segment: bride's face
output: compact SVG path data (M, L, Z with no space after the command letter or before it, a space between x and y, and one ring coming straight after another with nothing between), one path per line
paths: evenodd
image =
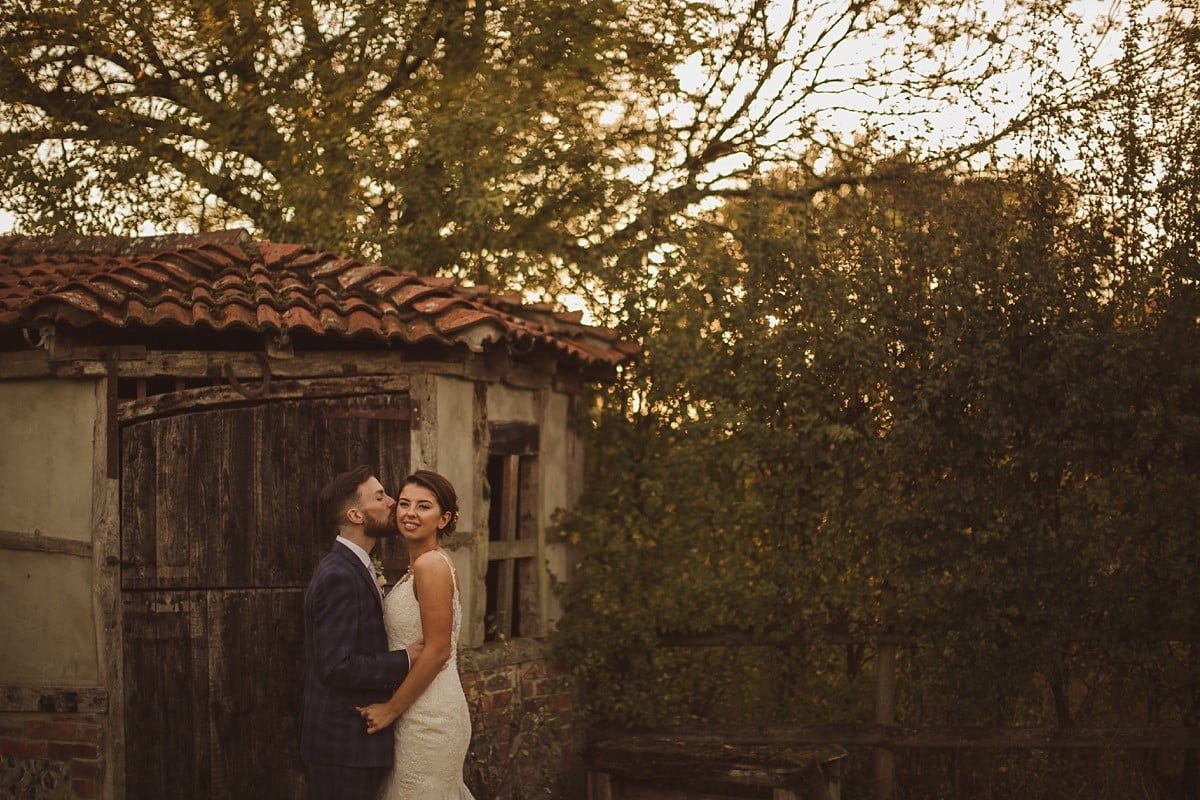
M451 514L440 509L435 493L418 484L406 484L402 489L395 508L397 526L401 535L407 540L418 541L437 535L438 531L449 522Z

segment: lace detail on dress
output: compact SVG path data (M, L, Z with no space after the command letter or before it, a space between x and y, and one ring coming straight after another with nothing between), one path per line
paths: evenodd
M422 694L394 725L395 750L393 767L381 790L380 800L408 800L412 798L435 800L474 800L462 779L463 766L471 735L470 716L457 668L458 643L461 626L461 603L456 571L450 558L442 550L436 550L449 566L453 584L451 654L446 664ZM412 576L408 576L394 587L384 600L384 621L391 650L401 649L422 638L420 607L414 592Z

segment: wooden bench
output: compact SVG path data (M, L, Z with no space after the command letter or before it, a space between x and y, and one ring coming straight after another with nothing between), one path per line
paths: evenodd
M745 743L725 744L673 736L629 734L592 742L585 752L588 800L713 800L734 797L780 800L840 800L840 763L847 751L836 745L802 746Z

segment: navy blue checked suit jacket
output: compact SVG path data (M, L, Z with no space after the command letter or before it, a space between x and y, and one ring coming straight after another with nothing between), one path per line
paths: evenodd
M390 729L368 736L365 723L354 707L386 701L405 677L410 666L405 650L389 652L379 592L364 564L345 546L336 542L332 550L319 564L307 588L304 601L305 652L306 661L301 733L301 754L306 761L357 767L391 767L393 759L393 735Z

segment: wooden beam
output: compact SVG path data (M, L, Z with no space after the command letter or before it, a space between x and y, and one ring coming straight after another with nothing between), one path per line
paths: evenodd
M494 561L505 559L534 558L537 554L537 540L527 540L505 541L489 541L488 552L488 561Z
M489 562L491 559L491 544L516 544L519 488L519 455L509 455L504 458L503 469L500 520L500 542L489 542ZM513 560L507 559L499 562L497 568L498 576L496 594L496 618L495 622L497 635L504 638L512 638L513 633L512 626L513 588L515 577L515 565Z
M258 356L263 353L209 350L165 351L112 345L73 349L66 357L55 358L42 351L24 351L0 354L0 378L61 377L102 377L105 373L104 357L107 352L115 351L121 363L123 377L144 378L165 376L189 378L219 377L227 363L237 377L252 380L262 371ZM463 377L467 372L467 364L474 356L455 357L451 353L443 360L409 360L399 351L342 350L300 353L290 358L268 358L272 375L279 378L345 377L352 375L405 375L434 373Z
M87 558L92 556L93 549L92 542L55 536L46 536L36 530L31 533L4 531L0 531L0 549L63 554Z
M374 393L407 391L410 386L410 376L361 376L353 378L335 378L304 380L281 380L272 382L270 394L250 400L235 388L225 383L121 402L118 413L120 421L126 423L159 417L183 411L259 402L265 399L276 400L348 396Z
M119 476L108 477L108 453L115 445L120 453L119 427L111 424L109 416L112 406L108 399L111 387L97 383L95 399L97 414L94 429L91 512L94 548L93 567L93 611L100 675L108 693L109 709L103 720L107 764L99 794L103 797L125 797L125 765L123 625L120 583L121 576L120 507ZM109 439L115 432L117 442Z
M544 635L549 632L551 608L550 604L551 588L546 541L546 522L551 510L548 506L548 481L542 477L549 464L539 453L527 459L526 475L521 476L528 492L529 508L528 530L523 531L523 535L533 537L537 543L536 557L526 568L529 582L533 584L534 596L523 600L534 610L535 617L534 624L526 626L529 634ZM539 431L548 430L555 421L549 420L550 390L542 389L535 392L535 413Z
M920 727L865 725L771 725L763 726L723 728L719 731L668 729L643 729L635 732L608 730L593 731L593 739L598 741L669 737L675 740L694 743L761 744L806 746L823 744L885 746L900 749L1082 749L1087 750L1200 749L1200 727L1058 728L999 728L968 726L924 726Z
M105 713L108 709L108 692L99 686L43 686L1 685L0 690L0 711L7 712L78 713Z
M410 469L414 471L420 469L437 470L438 414L438 392L436 378L431 375L416 375L408 377L410 401Z
M488 525L490 504L496 500L491 497L487 481L489 436L487 401L489 388L487 382L477 381L473 383L471 431L475 481L473 497L464 498L465 502L474 504L473 521L480 533L470 554L474 568L468 575L473 584L472 591L463 593L472 607L463 610L463 624L466 631L465 643L471 648L483 646L486 635L485 625L487 608L486 582L488 566Z
M494 455L534 455L538 453L540 441L539 425L533 423L521 422L501 422L489 424L489 452Z
M675 633L667 631L660 632L659 644L663 646L684 648L691 647L778 647L807 646L816 641L838 644L889 644L899 646L914 646L919 642L912 636L876 635L869 632L853 634L817 627L798 633L758 633L740 630L716 630L705 634Z
M895 644L879 644L875 662L875 721L878 725L887 726L895 723L896 662L897 649ZM878 747L873 751L874 797L878 800L892 800L895 796L895 753L890 748ZM892 587L885 585L882 591L880 615L885 625L894 618L895 592Z

